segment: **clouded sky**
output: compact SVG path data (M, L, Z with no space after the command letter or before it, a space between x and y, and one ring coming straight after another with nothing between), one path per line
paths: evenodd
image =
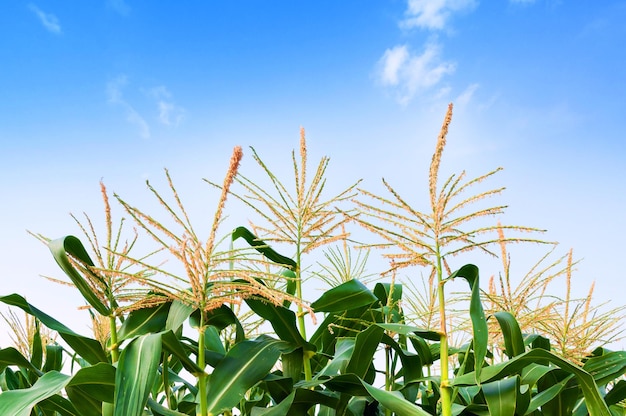
M6 2L0 8L0 209L4 237L0 253L2 288L4 294L19 292L55 317L80 303L72 292L41 279L38 274L60 275L45 247L26 234L26 229L52 237L79 233L67 212L86 212L95 217L101 213L98 182L102 179L110 189L139 204L150 196L144 190L145 179L163 182L162 168L168 167L187 202L199 217L212 212L214 196L200 178L221 179L233 145L253 146L274 166L289 168L291 149L298 146L299 126L306 127L311 161L329 154L331 183L339 189L362 177L366 188L379 189L382 176L418 205L427 203L427 171L436 138L449 101L456 105L443 163L445 173L467 170L472 177L503 165L493 184L508 187L500 202L511 205L503 221L549 229L545 239L560 241L561 254L573 246L575 257L583 259L574 278L581 295L595 279L598 302L608 300L625 288L619 269L625 236L626 118L626 1L579 2L554 0L480 1L464 0L244 2L218 1L161 2L122 0L91 2ZM254 171L249 151L241 169ZM50 299L68 299L62 306L52 306ZM485 277L498 272L489 267L480 269Z

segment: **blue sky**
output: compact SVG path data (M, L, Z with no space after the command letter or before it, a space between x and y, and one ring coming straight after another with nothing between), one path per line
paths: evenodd
M581 295L595 279L597 300L620 304L624 285L619 269L626 226L625 214L626 110L626 1L505 0L494 2L472 0L306 1L293 2L191 1L184 3L122 0L88 2L20 1L4 2L0 18L0 187L4 237L0 254L3 293L21 293L56 317L79 302L72 293L40 278L38 274L59 275L46 248L25 233L26 229L54 237L78 233L67 212L100 214L99 182L102 178L110 189L140 204L147 198L143 183L147 178L162 183L162 168L168 167L187 202L201 217L213 199L200 178L221 179L233 145L254 146L271 164L289 167L289 151L298 145L299 127L306 127L311 161L325 154L331 156L331 176L338 189L363 177L365 187L376 190L383 176L417 203L427 203L427 175L430 158L448 101L456 105L443 165L445 173L467 170L472 177L502 165L505 169L492 184L508 187L500 202L511 205L503 221L549 229L546 239L559 241L561 254L573 246L575 257L583 259L574 278ZM69 299L64 305L51 305L50 298ZM248 153L242 169L253 167ZM487 266L482 275L498 273Z

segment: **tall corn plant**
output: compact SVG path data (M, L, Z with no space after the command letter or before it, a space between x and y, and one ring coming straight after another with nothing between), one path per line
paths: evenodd
M151 289L153 295L146 297L146 304L151 305L175 301L187 308L186 317L196 310L199 317L195 323L198 333L196 368L198 405L197 414L203 416L220 411L224 405L218 398L227 394L227 390L219 380L219 374L212 376L212 385L208 384L206 353L210 315L225 305L239 304L244 298L261 297L272 304L280 305L287 300L302 304L288 294L265 285L262 281L276 278L272 273L262 273L261 268L255 270L238 267L241 259L249 260L246 252L234 250L228 247L222 249L217 238L217 231L222 220L224 207L231 185L235 179L243 153L240 147L235 147L225 179L221 187L221 193L207 240L203 240L195 230L170 176L166 170L166 176L174 203L168 203L163 195L148 183L148 188L168 215L174 222L174 226L168 226L118 196L118 201L139 227L153 239L161 250L172 257L181 266L182 274L176 270L137 259L128 259L151 272L151 276L141 276L137 281ZM235 346L233 354L245 354L245 348ZM275 349L271 343L259 343L262 347Z
M439 178L440 165L452 116L453 105L450 104L441 129L430 165L428 187L430 204L428 212L416 208L383 178L383 183L389 194L387 198L359 188L361 198L355 199L360 215L352 217L356 222L383 239L383 242L370 246L389 249L384 255L391 261L391 271L412 266L422 266L428 269L428 286L436 289L440 341L441 373L441 405L444 416L451 415L452 390L450 380L446 301L444 289L445 276L451 275L450 258L461 253L479 251L495 256L490 247L499 240L494 236L499 228L523 232L541 231L530 227L512 226L478 225L480 219L501 215L507 206L499 205L474 208L479 201L502 194L504 187L467 195L472 187L496 174L500 168L471 180L465 180L465 172L452 175L440 185ZM539 242L539 239L520 237L507 238L507 242Z
M323 193L326 183L326 172L329 162L329 157L322 157L310 179L308 178L307 149L305 131L301 127L300 136L299 158L292 150L293 182L290 186L282 182L252 147L253 158L261 169L262 174L269 179L269 189L262 186L256 181L240 173L234 179L243 191L233 190L233 194L259 216L260 221L253 221L253 227L256 235L268 244L286 244L293 252L294 267L295 295L298 300L304 301L303 289L304 275L303 257L315 249L346 238L342 227L347 219L337 210L337 206L355 196L356 183L327 199ZM300 302L297 307L298 326L302 338L306 339L305 313ZM303 363L305 379L311 380L310 352L304 352Z

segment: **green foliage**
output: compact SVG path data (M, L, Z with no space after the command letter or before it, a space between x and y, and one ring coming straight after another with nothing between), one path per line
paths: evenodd
M271 181L268 189L237 173L241 150L236 150L223 186L212 184L222 191L208 240L199 240L169 175L165 174L175 203L169 203L149 184L148 188L178 227L175 231L117 197L124 210L157 245L147 256L131 257L137 234L124 246L120 232L112 238L110 209L103 185L107 233L105 249L98 246L92 223L88 221L90 255L80 239L70 236L46 241L59 266L82 295L95 321L104 324L96 339L79 334L15 294L0 297L0 302L26 312L29 324L19 346L0 349L0 414L23 416L139 416L230 415L260 416L463 415L542 416L581 415L604 416L624 414L626 353L598 348L574 359L563 352L582 350L580 341L576 349L529 329L539 328L520 318L509 285L507 242L538 242L532 237L505 238L502 229L533 232L533 228L495 225L472 227L475 220L502 213L505 207L473 208L475 201L501 193L501 189L460 197L461 193L493 173L462 183L463 175L450 177L439 190L437 176L451 112L450 107L431 165L428 190L432 212L422 213L385 182L391 201L362 190L358 198L355 184L328 200L323 195L328 158L323 158L308 185L306 181L306 146L302 132L299 162L293 152L295 194L290 192L253 150L261 174ZM367 276L364 260L353 264L346 226L351 222L366 227L385 242L365 245L385 248L390 265L382 280L372 284L356 277ZM452 270L452 258L472 252L493 254L493 244L500 244L506 273L501 279L502 293L482 292L478 266L467 264ZM233 193L266 223L237 228L223 239L230 246L223 250L215 236L232 183L243 187L243 193ZM559 306L576 305L562 313L569 327L559 335L578 334L575 316L584 308L583 332L598 329L612 332L615 321L605 319L596 325L586 314L594 308L569 298L569 292ZM467 281L463 309L464 321L454 314L443 288L455 279ZM425 268L423 299L395 275L401 268ZM315 249L335 243L323 255L331 263L311 272L303 263ZM542 272L531 274L521 293L529 300L545 289ZM303 285L307 279L331 285L314 299L306 299ZM184 272L166 270L152 254L172 255ZM319 321L308 337L304 316ZM553 304L540 310L550 319L554 318ZM22 328L13 318L5 319L14 330ZM558 262L541 270L558 269ZM548 281L562 272L548 273ZM451 342L458 332L461 343ZM565 273L571 270L571 253ZM48 335L53 330L62 341Z

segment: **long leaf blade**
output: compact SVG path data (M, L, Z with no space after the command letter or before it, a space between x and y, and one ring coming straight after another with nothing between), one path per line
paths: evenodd
M123 351L120 357L116 374L115 405L115 411L114 416L142 416L148 397L157 376L157 371L160 360L161 350L161 334L150 334L141 336L133 340Z
M61 391L70 380L70 376L64 375L54 370L43 375L32 387L24 389L7 391L0 394L0 415L25 416L29 416L34 406L40 402L55 395Z
M95 294L90 286L82 275L78 272L69 259L68 254L78 259L89 266L93 266L94 264L81 242L77 237L71 236L67 236L49 242L48 246L56 262L67 275L86 301L97 311L104 316L110 316L111 310L101 302L100 298ZM95 274L94 278L98 278Z
M215 368L209 379L207 393L208 399L207 404L210 414L218 414L237 405L248 389L253 386L267 375L274 365L282 352L286 352L288 348L292 348L289 343L262 336L254 340L246 340L235 345Z
M79 335L61 323L30 304L21 296L17 294L8 295L0 297L0 302L20 308L25 312L35 317L48 328L57 332L67 343L74 351L90 364L96 364L99 362L108 362L108 358L100 343L96 340Z
M363 306L369 305L379 300L365 285L357 280L350 280L325 292L321 297L310 305L317 312L338 312L357 308Z

